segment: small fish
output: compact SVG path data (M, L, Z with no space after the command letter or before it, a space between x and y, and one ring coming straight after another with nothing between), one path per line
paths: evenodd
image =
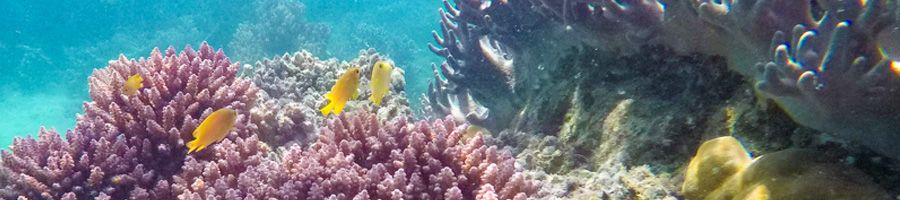
M467 143L470 139L475 137L479 132L483 135L491 135L491 132L485 128L477 125L471 125L470 123L466 129L461 136L460 142L463 143Z
M391 84L391 74L393 70L393 67L390 63L382 61L377 61L373 66L371 80L371 89L372 93L368 100L372 101L376 105L380 106L381 103L384 96L388 94Z
M134 74L128 78L124 84L123 89L123 93L128 96L132 96L136 94L137 94L138 90L142 88L143 84L142 85L143 80L142 76L139 74Z
M187 143L188 153L196 152L215 142L218 142L224 139L227 134L233 127L237 118L237 112L228 108L223 108L214 112L201 122L201 124L193 131L194 140Z
M325 116L332 112L336 114L340 114L345 106L348 100L354 100L358 98L358 89L360 74L360 69L357 67L352 67L344 72L338 79L330 92L325 95L325 98L331 101L326 106L321 109L322 114Z

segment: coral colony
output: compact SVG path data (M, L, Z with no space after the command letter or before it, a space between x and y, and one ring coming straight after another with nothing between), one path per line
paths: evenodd
M130 60L123 56L91 75L92 102L85 103L85 115L79 117L76 129L68 132L63 140L54 130L42 130L37 140L29 138L16 140L9 151L3 152L4 180L8 182L2 191L4 198L61 199L223 199L322 199L327 198L350 199L435 199L463 199L482 198L523 199L536 191L537 185L515 170L512 154L484 144L481 135L464 143L459 140L466 125L457 125L451 120L411 123L402 115L383 121L373 114L362 111L329 120L316 141L308 149L290 145L280 156L271 155L271 149L257 138L258 127L247 117L256 100L257 87L247 79L236 77L237 63L231 63L225 55L204 43L197 51L187 46L180 54L170 47L164 55L158 50L153 51L149 59ZM192 139L191 133L200 120L219 107L230 107L239 114L233 134L204 151L186 154L185 142ZM133 97L119 93L125 78L136 73L144 74L146 87Z
M483 199L573 198L720 199L726 197L792 199L826 187L847 192L825 191L816 198L889 198L891 179L874 179L847 164L831 161L815 150L781 148L754 159L735 137L714 138L708 133L739 135L734 107L721 109L728 128L714 129L712 110L756 98L775 103L793 122L863 147L889 160L900 158L900 79L896 65L900 46L897 0L454 0L443 0L439 31L432 32L435 42L427 47L445 61L432 67L434 79L423 101L425 121L413 121L404 90L404 72L398 67L383 76L391 79L371 81L373 64L394 62L372 50L363 50L353 61L321 60L305 51L262 60L243 67L204 42L197 48L152 50L148 58L130 59L123 55L89 77L90 102L83 103L84 114L76 117L76 126L62 136L55 130L40 129L37 138L19 138L3 153L0 168L0 197L7 199ZM340 75L349 69L357 69L359 100L349 100L342 113L325 117L318 111L330 102L324 98ZM211 145L189 154L187 144L199 136L194 131L217 110L227 111L228 121L211 124L232 126L223 138L203 138ZM372 82L387 84L387 94L379 106L368 101ZM242 23L251 39L282 23ZM327 36L326 27L290 25L294 29L310 29ZM579 197L578 188L602 188ZM290 12L290 5L272 5L273 9ZM249 39L236 43L241 46L261 45ZM257 56L265 52L243 51L240 56ZM654 175L667 172L679 174L674 177Z

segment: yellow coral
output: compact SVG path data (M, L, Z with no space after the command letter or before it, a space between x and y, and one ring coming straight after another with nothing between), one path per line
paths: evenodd
M772 153L760 157L750 162L746 152L734 138L728 136L706 141L700 148L688 166L682 191L686 199L726 200L763 199L777 200L782 199L889 199L887 193L873 182L869 177L855 169L836 163L830 162L815 151L802 149L790 149Z
M682 192L687 199L702 199L721 186L726 180L744 169L751 161L750 157L738 141L734 138L729 136L725 136L706 141L700 147L696 155L691 161L685 175L685 181L682 188Z

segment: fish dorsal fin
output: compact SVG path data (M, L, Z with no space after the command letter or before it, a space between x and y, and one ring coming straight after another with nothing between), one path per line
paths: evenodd
M201 124L200 124L196 127L192 133L192 135L195 139L200 137L201 131L202 133L201 129L203 126L202 121Z

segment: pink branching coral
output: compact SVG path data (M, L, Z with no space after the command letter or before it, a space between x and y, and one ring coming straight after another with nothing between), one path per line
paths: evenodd
M187 157L180 173L172 179L171 191L173 196L177 196L180 199L210 199L214 197L224 197L231 200L233 195L242 194L254 194L258 197L266 196L256 191L260 188L265 188L256 183L246 181L248 176L252 176L259 172L263 172L275 176L283 176L275 171L260 171L266 166L270 166L274 163L267 155L269 151L268 147L258 140L255 135L247 138L226 139L216 144L218 146L210 156ZM262 180L256 177L248 179Z
M130 196L156 198L168 198L170 194L168 182L171 177L180 172L186 153L184 142L193 139L191 133L204 117L219 108L229 107L239 112L240 117L230 138L244 138L257 128L248 122L249 111L255 102L257 89L250 81L235 77L239 65L230 62L221 50L216 51L204 42L196 52L189 45L178 55L172 47L163 53L154 48L149 58L136 60L120 56L119 60L110 61L108 68L96 70L90 78L90 95L93 101L84 104L85 114L78 117L75 129L67 133L64 141L55 131L41 131L39 139L35 140L30 138L16 140L9 151L3 151L3 167L12 172L13 187L20 196L38 199L55 199L76 197L81 199L106 197L120 199ZM132 96L122 94L123 83L130 75L141 74L145 79L139 93ZM209 157L207 150L197 155Z
M347 198L365 196L378 199L472 199L481 194L494 196L500 199L523 199L536 190L536 185L525 179L521 173L516 172L514 165L515 161L509 152L498 150L496 146L486 146L480 134L466 142L460 142L465 126L456 126L453 120L436 120L432 123L419 122L413 125L408 123L403 116L386 123L381 122L372 114L358 113L350 116L345 115L329 122L328 128L323 130L318 142L313 145L309 151L301 154L294 149L281 161L291 177L302 177L308 173L318 171L324 174L309 177L328 177L328 173L342 176L331 176L331 181L345 180L358 175L357 183L346 183L339 186L326 182L312 183L314 189L317 184L322 192L311 192L310 196L317 193L342 195Z
M316 143L305 149L296 144L282 151L281 159L264 160L239 175L222 173L221 164L207 164L204 168L190 160L188 165L197 166L190 173L194 177L204 177L177 181L176 187L190 191L179 197L187 199L231 198L282 199L492 199L524 199L537 190L537 185L515 170L513 157L507 151L500 151L494 146L486 146L480 134L464 144L460 142L463 126L458 126L451 120L436 120L432 123L421 122L414 124L408 123L405 117L399 117L389 122L379 120L374 114L362 112L352 112L329 121Z

